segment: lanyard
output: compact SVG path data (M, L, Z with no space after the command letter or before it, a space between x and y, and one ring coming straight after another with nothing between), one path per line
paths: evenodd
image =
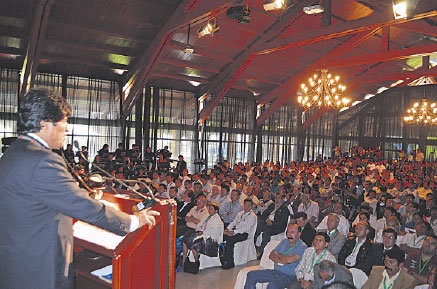
M424 264L422 268L422 255L421 253L419 260L419 275L423 272L425 268L432 258L432 257L427 260Z
M415 247L419 244L417 243L416 245L416 241L420 241L418 242L422 241L418 238L417 239L417 235L414 235L414 247Z
M310 270L314 270L313 269L315 265L315 264L319 263L322 258L323 258L326 253L326 248L321 255L320 253L319 259L318 257L316 261L315 259L316 255L316 252L314 252L312 259L312 263L310 269Z
M384 278L384 289L391 289L392 287L399 275L391 282L390 286L386 287L386 275Z
M354 254L357 248L359 243L360 243L358 240L357 238L357 240L351 255L355 255Z
M202 227L203 230L206 230L207 223L212 216L213 215L209 215L203 223L201 227Z
M289 253L301 242L300 238L295 244L284 253L284 255L288 255L288 253Z

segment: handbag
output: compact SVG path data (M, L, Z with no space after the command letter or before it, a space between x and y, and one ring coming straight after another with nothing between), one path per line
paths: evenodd
M205 250L204 254L210 257L217 257L218 255L218 247L219 247L218 243L210 238L209 238L205 240Z
M191 262L188 257L189 257L189 254L188 254L184 264L184 269L183 267L184 272L194 274L198 274L199 270L200 264L199 260L195 261L196 262Z

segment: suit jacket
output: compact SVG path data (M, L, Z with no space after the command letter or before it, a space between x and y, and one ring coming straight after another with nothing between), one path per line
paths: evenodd
M307 246L308 247L312 247L312 244L315 237L316 232L313 226L309 223L307 223L304 227L301 232L301 239Z
M183 207L184 203L184 201L177 201L177 221L178 225L187 223L185 221L185 217L191 209L192 208L193 208L195 204L192 202L189 203L184 206L186 207Z
M355 265L352 267L360 269L364 271L365 263L367 257L372 245L371 241L367 238L363 245L360 248L358 252ZM356 238L352 238L354 239L348 239L343 246L339 253L338 258L338 263L342 265L345 265L345 260L352 252L356 243Z
M74 274L72 264L73 245L72 224L72 218L84 221L122 235L126 234L130 227L130 219L129 215L106 206L95 200L90 199L86 190L80 189L68 171L64 159L43 146L36 141L18 138L8 149L0 160L0 228L0 288L30 288L34 289L61 288L72 288Z
M364 268L362 268L364 272L368 275L369 275L371 271L373 266L384 266L384 245L382 244L374 244L367 257L365 261L365 265ZM392 249L395 250L401 250L395 243Z
M336 258L338 261L338 256L341 249L345 243L346 241L346 236L337 230L330 236L330 241L327 248Z
M341 265L337 264L336 264L334 281L341 281L351 284L349 285L353 285L353 278L351 272L345 267ZM319 273L319 264L317 264L314 268L314 280L312 284L312 289L319 289L323 287L324 283L322 279L320 278Z
M289 210L284 202L276 211L274 215L274 219L272 223L270 234L275 235L281 233L285 231L287 226L289 214Z
M367 281L363 286L362 289L377 289L383 280L383 271L385 270L384 266L374 266ZM416 286L416 282L414 278L410 275L402 268L398 277L394 283L392 289L412 289Z

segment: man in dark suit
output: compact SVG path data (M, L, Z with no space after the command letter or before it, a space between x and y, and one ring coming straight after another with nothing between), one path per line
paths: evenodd
M369 253L365 261L365 265L363 270L368 276L371 271L373 266L384 266L384 255L386 251L391 250L402 250L396 245L397 233L393 228L388 228L383 231L382 243L378 244L374 244Z
M69 289L73 287L72 257L73 249L72 218L78 219L106 229L121 236L146 224L150 226L155 224L154 216L157 212L143 212L132 216L116 210L88 197L88 192L79 188L68 171L65 160L51 151L62 147L67 132L68 118L72 111L64 98L46 91L32 90L21 99L18 115L18 132L20 136L7 150L0 161L0 229L0 288L23 288L41 289L54 288Z
M364 271L366 259L372 247L372 243L368 237L369 232L369 224L365 222L359 222L356 226L355 234L356 238L349 239L346 241L339 253L338 260L338 264L344 265L348 268L356 268Z
M334 282L342 281L347 283L353 286L353 278L351 272L347 268L336 263L332 262L328 260L322 260L319 264L315 265L314 270L314 280L312 284L312 289L319 289L326 285L330 284Z

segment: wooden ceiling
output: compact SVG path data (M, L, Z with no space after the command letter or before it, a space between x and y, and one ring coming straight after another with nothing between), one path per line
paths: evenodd
M405 81L397 85L405 85L420 77L437 75L437 27L437 0L419 0L415 16L410 19L394 20L390 1L384 0L294 0L288 9L266 12L263 8L264 0L231 1L209 0L34 0L0 0L0 66L22 69L22 91L32 86L37 71L114 80L121 84L125 99L123 112L128 113L145 83L194 92L207 100L200 117L205 120L224 96L255 98L260 105L270 104L258 119L260 125L280 107L288 102L294 103L300 84L317 70L323 67L340 76L348 88L347 93L354 100L362 100L367 93L375 93L381 87L388 87L400 78ZM250 24L240 24L226 16L227 8L248 3L251 14ZM211 17L215 17L220 29L215 35L198 38L197 32ZM302 8L317 3L325 6L325 13L313 15L303 14ZM193 54L186 53L188 25L190 29L189 44L195 49Z

